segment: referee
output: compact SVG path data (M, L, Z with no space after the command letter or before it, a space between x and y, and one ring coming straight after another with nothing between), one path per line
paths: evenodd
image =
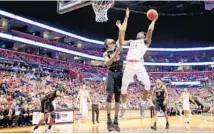
M95 117L94 116L96 112L96 122L99 123L99 103L98 105L99 101L99 94L96 93L96 92L92 95L91 99L92 105L92 120L94 125L95 123L95 118L94 120Z

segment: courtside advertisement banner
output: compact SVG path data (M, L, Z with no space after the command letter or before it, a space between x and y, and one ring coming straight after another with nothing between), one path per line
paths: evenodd
M56 123L73 123L74 121L73 114L75 113L72 111L59 111L57 112L56 113L56 121L55 119ZM35 124L37 124L42 117L43 117L43 113L39 112L33 112L33 119L32 123Z

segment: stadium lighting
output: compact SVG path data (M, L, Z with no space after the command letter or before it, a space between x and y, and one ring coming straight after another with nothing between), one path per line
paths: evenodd
M2 10L0 10L0 15L1 15L18 20L32 25L36 26L52 31L65 35L78 39L83 41L92 43L97 44L104 45L104 42L102 41L95 40L86 38L78 35L61 30L44 24L42 24L38 22L22 17L16 15ZM198 47L196 48L148 48L148 51L201 51L210 50L214 50L214 47ZM129 48L128 46L124 46L124 48Z
M27 44L33 45L36 46L45 48L53 50L62 52L83 57L95 60L104 61L104 58L103 57L99 57L83 53L70 50L54 46L51 46L53 45L38 42L23 38L3 33L0 33L0 38L5 38L3 39L11 40L24 43ZM188 65L214 65L214 62L204 62L188 63L154 63L144 62L145 65L156 66L180 66L185 65L183 66Z
M0 38L3 38L15 41L21 42L23 43L32 45L40 47L49 49L62 52L70 54L79 56L89 58L89 59L102 60L100 61L104 60L103 57L98 57L91 55L75 51L69 50L67 49L54 46L51 46L53 45L38 42L23 38L15 36L9 35L10 34L0 33Z

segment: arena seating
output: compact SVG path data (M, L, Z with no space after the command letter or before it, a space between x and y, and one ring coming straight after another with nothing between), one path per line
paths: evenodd
M97 74L103 76L105 74L106 70L106 68L99 68L86 65L82 64L78 64L70 62L63 61L51 58L45 57L29 54L12 51L3 49L0 49L0 57L5 58L3 59L18 60L24 62L34 63L37 64L44 65L48 65L54 67L58 67L63 68L68 70L72 70L76 72L76 73L85 72ZM80 75L84 75L84 73L83 73ZM87 73L86 75L88 75Z
M89 54L92 54L98 56L102 56L102 52L92 51L86 51L82 49L75 47L72 46L67 44L62 43L55 41L51 41L47 39L45 39L41 37L36 36L29 34L14 30L10 31L12 32L12 34L17 36L29 39L43 43L45 43L59 47L66 48L66 49L73 50Z
M147 62L167 62L171 63L184 62L209 62L214 61L214 58L212 54L212 51L192 51L191 53L183 52L178 53L164 52L147 52L144 58L144 61ZM11 34L17 36L33 40L40 42L49 44L55 46L64 48L84 53L101 57L103 56L103 51L86 50L84 49L75 47L68 44L52 40L45 39L41 37L32 35L27 33L25 33L15 30L11 30ZM10 33L10 30L8 30L4 28L1 27L0 30L2 32L6 32ZM127 52L125 49L124 54L124 59L126 56Z

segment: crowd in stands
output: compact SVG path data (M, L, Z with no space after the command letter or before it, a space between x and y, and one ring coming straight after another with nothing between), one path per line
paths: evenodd
M88 77L93 78L95 74L97 76L102 77L106 76L106 73L107 69L102 67L95 67L88 65L82 64L78 64L72 61L64 61L52 58L30 54L13 51L4 49L0 49L0 56L1 60L8 60L22 62L30 64L38 64L42 66L47 66L53 68L57 68L65 70L72 70L77 73L81 73L82 77ZM200 80L209 78L209 79L214 77L213 73L202 73L198 74L197 72L193 73L192 72L188 74L189 73L183 74L185 73L178 73L174 72L176 73L154 73L150 74L155 78L156 76L159 77L163 77L167 79L169 79L173 81L185 81L185 79L188 80L196 80L200 79ZM197 76L200 75L200 77Z
M40 110L40 103L41 98L43 98L45 94L57 88L63 89L62 95L65 97L56 99L56 109L74 109L78 108L76 104L76 99L81 85L70 79L66 76L62 77L58 77L51 72L44 70L39 69L41 68L36 68L32 69L31 67L24 71L13 72L11 71L5 71L1 70L0 75L1 78L0 83L0 111L1 109L0 116L0 125L5 127L19 124L20 125L26 125L30 124L29 120L32 119L32 110ZM87 83L90 93L96 92L100 94L101 98L105 100L104 83L94 82Z
M0 49L0 58L4 59L5 60L9 60L13 61L22 62L30 64L36 64L48 66L52 68L59 68L67 70L72 70L76 72L76 73L80 73L81 71L81 75L85 75L82 77L86 77L87 75L91 76L88 73L93 73L96 74L100 75L105 76L106 68L100 68L94 67L87 65L81 64L77 64L71 61L64 61L56 59L40 56L30 54L22 53L14 51L12 51L4 49ZM82 72L88 72L86 74Z
M1 70L0 75L1 78L0 81L1 88L0 86L0 122L5 127L13 125L29 125L31 122L28 121L32 118L32 110L40 110L40 99L48 92L56 88L60 88L64 89L63 94L64 98L60 98L56 100L57 109L69 109L67 108L77 109L76 100L75 100L81 87L81 86L78 82L71 80L70 76L64 73L60 72L49 71L38 67L33 67L29 65L27 68L22 67L15 70L7 67L11 66L4 66L7 64L1 64L0 67ZM189 90L192 94L198 101L201 104L203 104L203 108L201 108L201 112L203 111L209 102L213 102L213 95L206 89L194 89L190 88ZM91 95L94 91L100 94L100 100L104 103L106 98L105 87L105 82L95 82L91 81L87 83L87 88ZM178 105L180 89L174 90L173 88L169 88L169 112L171 109L170 115L174 115L174 112L182 108ZM140 91L137 87L134 86L129 88L128 104L128 108L133 109L138 109L137 103L141 100ZM105 103L101 104L101 108L105 108ZM195 114L199 110L194 110L196 111ZM200 77L200 75L197 76Z

